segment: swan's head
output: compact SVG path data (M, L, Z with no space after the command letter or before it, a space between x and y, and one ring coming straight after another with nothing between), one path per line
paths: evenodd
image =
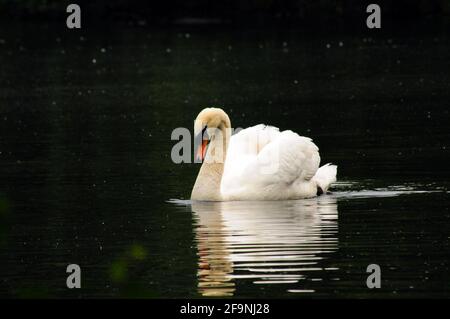
M198 145L197 153L196 157L202 162L206 155L207 148L211 140L215 139L218 134L219 129L222 136L226 136L226 130L230 130L231 126L230 120L228 116L222 109L218 108L205 108L200 112L195 120L194 125L194 132L196 141L202 141Z

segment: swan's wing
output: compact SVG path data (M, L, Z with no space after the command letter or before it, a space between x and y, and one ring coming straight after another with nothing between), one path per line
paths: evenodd
M267 144L273 142L281 134L278 128L271 126L260 124L240 131L232 136L227 150L227 154L224 171L224 176L227 175L230 179L242 175L248 164L255 160L255 159L261 151Z
M298 179L306 181L310 180L315 175L320 163L320 158L317 146L309 138L303 137L291 131L284 131L272 142L267 144L261 151L255 159L253 163L250 163L245 171L249 173L245 178L255 177L258 176L258 181L264 185L273 184L291 184Z
M229 190L234 190L246 187L263 187L276 184L290 184L300 179L306 181L310 180L316 172L320 163L320 159L318 148L309 138L303 137L291 131L287 131L279 132L278 129L269 127L270 133L264 132L260 125L252 128L253 132L245 130L236 135L235 140L232 138L228 149L224 172L222 180L222 187ZM261 139L261 143L257 143L247 138L255 134ZM239 136L242 132L246 133L242 136Z

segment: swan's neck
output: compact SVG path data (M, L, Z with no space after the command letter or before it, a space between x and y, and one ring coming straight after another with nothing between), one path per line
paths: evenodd
M192 191L191 198L192 200L215 201L222 201L221 189L220 189L228 145L231 135L228 129L220 127L222 139L214 138L210 141L204 162L201 167Z

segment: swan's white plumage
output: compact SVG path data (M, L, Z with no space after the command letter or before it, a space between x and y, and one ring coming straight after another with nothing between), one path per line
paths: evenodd
M317 192L317 183L312 180L319 168L320 160L318 148L309 138L301 136L289 130L280 132L278 128L260 124L243 130L232 136L228 148L221 184L221 193L225 200L238 200L244 198L248 200L302 198L315 196Z
M205 201L265 200L273 200L296 199L313 197L326 191L332 182L336 180L337 167L333 165L326 165L319 168L320 160L318 148L310 138L301 136L289 130L280 132L278 128L260 124L241 131L231 137L231 123L229 117L223 110L216 108L204 108L195 119L194 128L197 137L207 129L209 144L204 154L203 143L197 151L203 162L191 193L191 199ZM219 155L220 161L216 161L217 154L225 154L225 160Z
M313 178L313 179L322 190L323 192L327 191L330 185L336 181L337 170L337 166L335 165L326 164L318 169L316 173Z

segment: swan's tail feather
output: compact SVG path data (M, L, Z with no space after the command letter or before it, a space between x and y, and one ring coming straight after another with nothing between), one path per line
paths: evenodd
M320 194L326 193L331 183L335 182L336 180L337 171L337 167L336 165L332 165L328 163L328 164L325 165L319 168L316 173L312 179L317 183L318 190L317 191L317 195L322 195Z

